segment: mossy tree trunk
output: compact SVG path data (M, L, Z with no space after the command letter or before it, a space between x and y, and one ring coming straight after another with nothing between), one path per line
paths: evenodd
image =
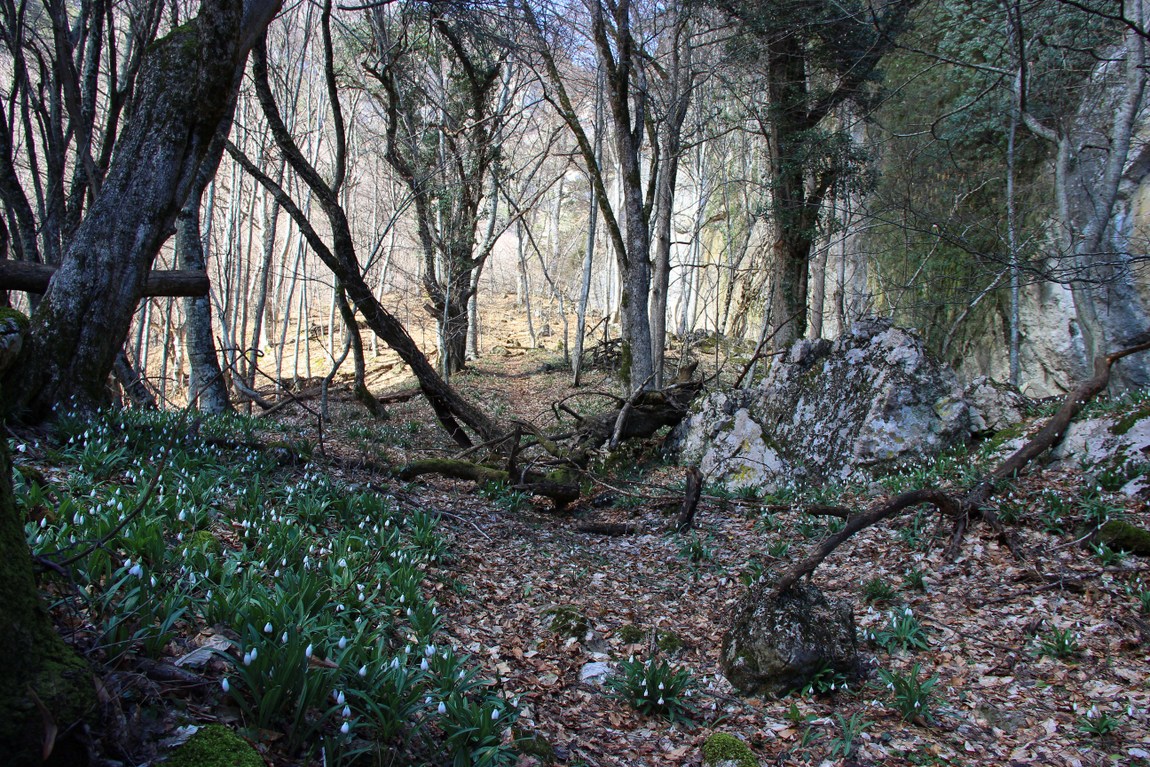
M5 441L0 440L0 606L0 657L7 660L0 664L0 763L13 767L41 764L47 745L51 746L59 764L83 764L83 757L69 752L79 746L74 742L75 724L93 716L95 708L95 689L86 665L59 636L39 598L33 575L32 561L25 538L23 525L14 503L10 458ZM49 735L51 728L55 728L56 736Z
M6 440L0 440L0 623L0 711L0 764L14 766L40 764L49 744L57 755L57 764L80 764L85 760L65 753L72 744L73 725L87 716L94 707L95 693L86 666L61 640L39 598L23 524L14 502L10 457ZM16 359L25 338L28 325L26 318L11 309L0 311L0 373Z

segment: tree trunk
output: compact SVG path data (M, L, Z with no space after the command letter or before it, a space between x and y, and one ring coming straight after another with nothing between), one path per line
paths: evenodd
M220 367L213 333L211 299L207 295L185 299L184 306L186 317L186 342L190 368L188 398L202 413L216 415L233 411L224 378ZM223 137L219 136L214 141L208 156L203 163L178 219L176 238L176 255L181 268L206 272L205 240L209 237L201 229L200 209L203 192L214 176L223 152Z
M168 235L212 140L227 119L253 32L262 33L279 6L273 2L252 2L247 15L239 0L203 0L198 17L153 45L137 86L134 111L117 146L115 158L100 193L77 230L59 268L32 319L32 327L18 363L6 373L4 382L14 398L6 404L22 417L36 421L51 416L53 406L73 398L79 408L93 408L107 401L106 380L127 333L153 258Z

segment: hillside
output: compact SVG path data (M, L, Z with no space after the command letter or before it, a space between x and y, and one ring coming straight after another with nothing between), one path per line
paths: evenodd
M718 651L727 614L749 580L779 571L819 540L838 520L802 513L814 502L862 507L869 497L801 487L766 498L706 490L691 534L665 532L683 493L683 469L662 462L657 443L634 445L582 480L584 498L562 515L511 490L446 480L395 482L387 468L446 449L421 400L393 405L390 420L380 423L336 391L321 445L313 416L297 405L266 418L192 421L183 414L107 413L98 424L66 419L57 435L14 434L18 495L35 553L75 552L96 538L102 544L68 568L71 580L43 574L62 633L93 663L106 694L94 740L105 763L154 761L191 726L219 722L249 738L271 764L384 763L655 765L701 764L701 746L712 732L731 732L750 745L763 764L1140 764L1150 750L1146 679L1149 596L1143 560L1085 544L1083 530L1106 516L1150 525L1146 502L1121 495L1076 472L1046 470L1024 477L996 508L1017 540L1017 561L988 528L974 527L954 563L942 559L951 528L923 512L872 528L852 538L814 576L827 595L853 603L867 669L863 679L823 678L781 700L739 698L718 672ZM571 393L563 373L548 372L544 353L479 362L457 381L464 391L510 417L541 418L551 402ZM884 492L960 481L988 460L994 442L884 481ZM601 684L603 669L641 685L647 659L669 663L663 705ZM638 525L636 534L604 537L576 530L590 520ZM1133 405L1103 404L1119 414Z

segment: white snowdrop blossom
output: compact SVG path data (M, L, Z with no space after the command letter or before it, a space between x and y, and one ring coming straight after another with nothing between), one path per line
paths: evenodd
M345 649L347 645L347 638L342 636L339 640L338 645L339 649Z
M224 677L221 681L221 686L224 692L227 693L230 691L230 684L228 678Z
M367 673L367 669L366 665L362 665L359 669L357 673L362 678L366 677Z
M348 734L350 731L350 727L349 723L345 721L341 726L340 730L342 734Z
M313 646L310 642L305 649L305 657L310 659L313 654Z
M271 634L273 631L273 626L270 621L265 624L263 631L267 634Z
M427 671L429 667L429 666L426 658L422 658L420 666L422 671Z

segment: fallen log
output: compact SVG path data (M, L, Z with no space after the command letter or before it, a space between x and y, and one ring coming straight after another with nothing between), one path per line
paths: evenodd
M406 481L425 474L437 474L448 477L472 481L481 484L493 483L504 484L512 489L530 493L537 496L549 498L557 510L561 510L579 497L578 485L552 481L533 472L527 472L524 476L514 478L506 469L498 469L479 463L455 459L420 459L406 465L397 472L398 479Z
M142 293L142 297L168 296L176 297L201 297L209 295L210 283L207 272L190 270L153 270L148 274ZM46 292L51 278L57 268L53 265L30 262L7 260L0 260L0 290L18 290L41 294Z
M1032 461L1060 442L1073 419L1087 403L1104 390L1108 384L1112 365L1124 357L1150 349L1150 342L1143 342L1095 359L1094 376L1067 394L1061 407L1031 439L961 496L952 490L921 489L901 494L891 499L880 500L865 512L848 517L843 529L825 539L809 556L797 563L772 585L764 581L762 588L770 588L775 599L804 576L808 576L839 546L856 533L874 524L921 504L930 504L954 521L954 531L946 552L948 558L953 559L969 522L980 517L1006 538L1005 532L997 518L985 505L1003 481L1016 475Z

